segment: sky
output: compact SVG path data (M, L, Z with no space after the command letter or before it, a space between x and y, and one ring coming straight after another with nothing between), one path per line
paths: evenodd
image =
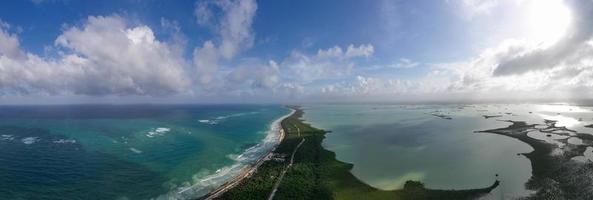
M2 1L0 8L0 104L135 103L265 103L312 102L485 101L508 100L564 100L593 98L593 0L385 0L365 1L343 0L306 0L300 1L278 0L185 0L173 1L155 0L87 1L65 0Z

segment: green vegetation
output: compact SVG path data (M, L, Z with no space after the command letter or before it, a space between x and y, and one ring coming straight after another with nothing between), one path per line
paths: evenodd
M290 155L302 138L306 139L295 155L293 165L287 172L274 197L275 200L290 199L313 199L317 200L330 199L350 199L354 200L365 199L471 199L487 193L497 186L498 182L490 187L482 189L453 191L445 190L435 190L425 189L422 183L411 181L405 183L404 189L392 191L380 190L369 186L359 180L350 173L353 165L335 160L335 153L324 149L321 145L326 132L315 128L305 123L300 119L304 112L297 107L292 108L298 110L292 115L281 122L286 134L285 138L275 151L275 158L283 157L285 161L273 159L262 164L251 178L246 179L240 184L222 195L218 199L248 200L257 199L267 199L280 174L290 160Z
M593 199L593 195L590 188L585 186L593 185L593 164L589 162L581 162L572 160L573 157L583 155L587 147L593 143L593 136L571 130L565 127L560 127L556 126L556 121L550 120L545 120L545 127L537 129L536 124L528 124L522 121L515 121L507 120L512 124L507 127L495 129L480 131L481 132L497 134L515 138L531 146L534 150L531 152L522 154L531 161L532 171L532 176L526 184L526 188L537 192L536 193L523 199ZM556 140L565 144L561 149L555 144L548 143L545 141L533 138L527 135L530 131L538 131L549 134L548 137L552 134L561 135L579 138L583 141L582 144L572 144L568 143L568 139Z

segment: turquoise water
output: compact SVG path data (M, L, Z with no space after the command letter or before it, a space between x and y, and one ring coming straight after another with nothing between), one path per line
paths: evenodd
M496 199L523 196L532 193L523 187L531 175L531 166L528 159L516 154L533 151L531 147L517 140L503 136L485 133L474 133L474 131L505 127L511 123L499 121L495 118L484 119L483 114L499 114L506 115L499 119L530 119L534 121L543 122L539 116L529 117L526 106L518 105L514 107L483 105L475 106L445 105L414 106L410 105L307 105L304 118L314 126L332 131L323 142L324 147L336 153L339 160L354 164L352 172L357 178L374 187L387 190L401 188L406 180L416 180L424 182L427 187L438 189L464 189L490 186L496 179L495 175L498 174L502 184L486 198ZM509 110L522 111L519 116L503 114ZM432 114L442 114L452 119L444 119Z
M153 105L128 105L124 106L108 105L74 105L72 106L8 106L0 107L0 184L0 199L164 199L168 198L183 199L202 195L239 172L246 164L255 160L275 143L273 135L269 133L275 120L289 113L288 109L273 105L227 105L209 106L195 105L175 106Z

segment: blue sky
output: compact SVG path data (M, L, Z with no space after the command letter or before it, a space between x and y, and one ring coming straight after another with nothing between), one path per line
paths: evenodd
M396 0L358 1L351 0L301 1L276 0L272 1L238 0L206 1L107 1L36 0L3 2L0 11L0 103L171 102L191 103L224 102L405 101L508 99L510 94L515 98L589 98L592 73L591 13L593 2L572 0L424 0L410 1Z

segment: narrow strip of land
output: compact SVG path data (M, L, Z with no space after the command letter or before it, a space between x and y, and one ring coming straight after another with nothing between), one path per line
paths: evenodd
M240 175L227 182L208 194L202 199L208 200L212 200L218 197L239 184L245 179L250 177L257 169L260 165L264 163L265 161L266 160L270 158L271 154L267 154L255 164L253 166L247 167L240 173Z
M268 200L273 200L275 194L284 177L286 173L294 163L294 156L295 154L303 143L304 141L305 143L305 139L304 137L294 150L291 156L290 162L289 163L285 169L283 170L272 191L269 196Z
M220 186L215 190L200 198L200 199L209 200L215 199L229 190L235 187L241 183L245 179L251 177L264 162L270 159L274 151L278 146L275 146L273 149L251 166L247 166L238 176ZM286 134L284 129L281 124L279 131L279 141L283 141ZM190 187L178 193L182 193L192 188ZM293 108L292 116L296 112Z
M544 120L544 124L531 124L521 121L517 121L505 120L512 124L507 127L476 132L497 134L517 139L531 146L533 151L521 154L525 156L531 161L532 171L532 176L526 184L526 188L537 192L527 199L593 199L593 193L590 187L584 187L593 185L593 175L592 164L571 159L576 156L582 156L586 150L593 142L593 136L575 131L562 126L556 126L556 121L550 120ZM547 138L553 135L562 135L577 138L583 141L579 144L572 144L568 142L568 138L555 140L564 145L560 145L531 137L527 134L533 131L538 131L547 134Z
M499 181L494 181L493 185L482 188L465 190L435 190L425 188L422 183L414 181L407 181L403 189L386 191L374 188L357 179L351 172L353 165L336 160L335 153L323 148L322 143L327 132L313 127L301 120L304 111L295 106L296 112L281 122L282 127L285 133L285 137L275 150L274 156L261 164L253 175L243 180L233 187L216 197L216 199L248 200L257 199L309 199L313 200L338 199L391 199L473 199L487 194L499 185ZM279 155L291 155L291 160L279 159Z

